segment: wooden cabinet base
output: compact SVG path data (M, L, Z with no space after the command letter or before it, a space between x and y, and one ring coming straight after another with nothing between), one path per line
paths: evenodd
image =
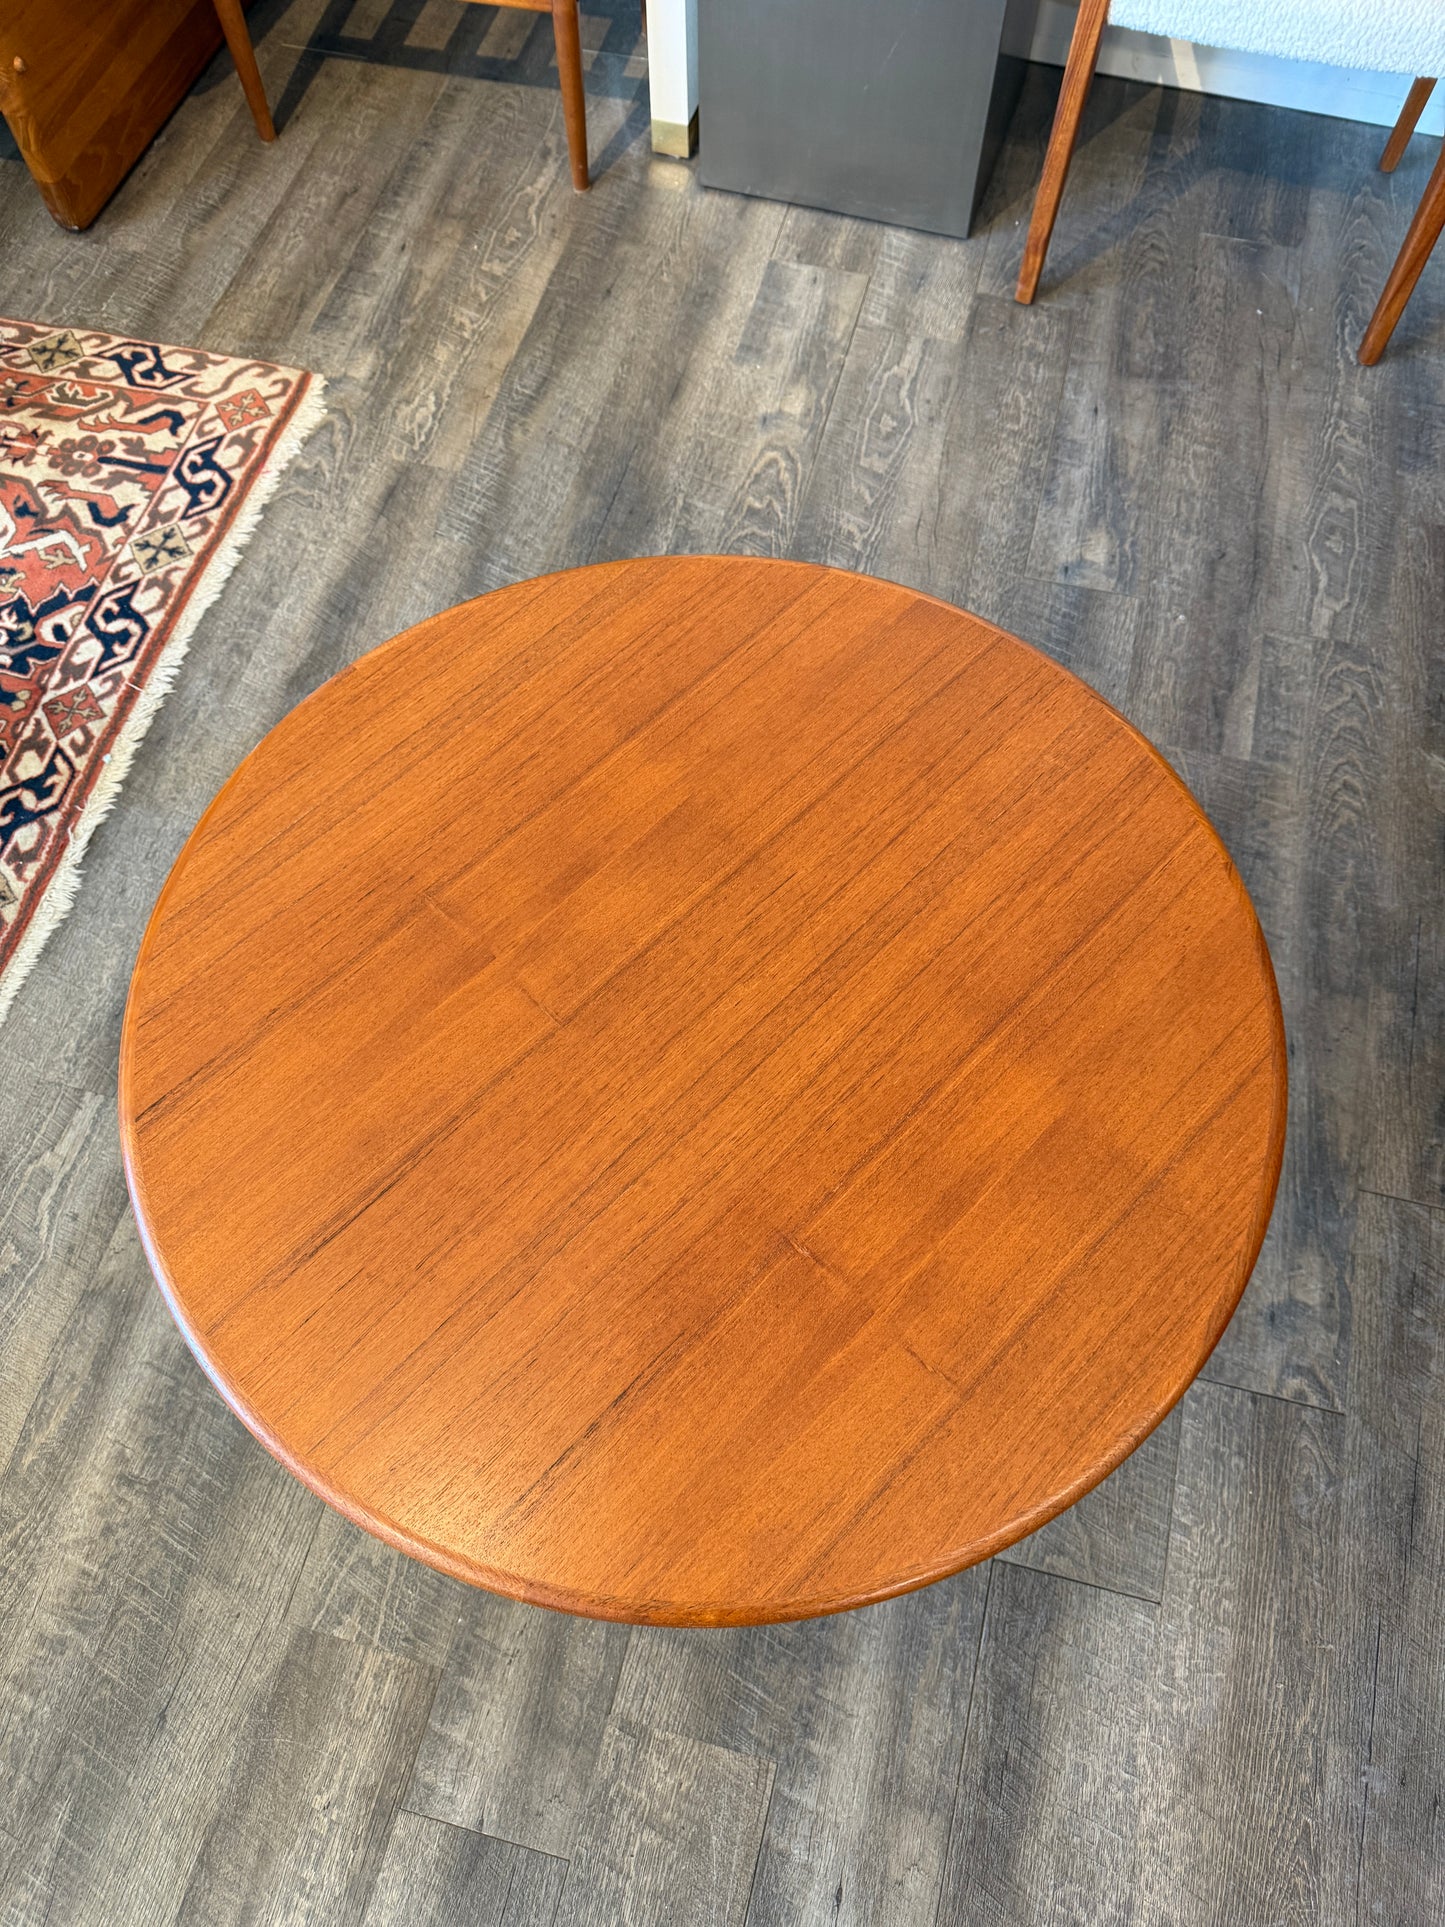
M83 229L93 221L222 43L221 29L212 0L110 0L102 9L89 0L9 0L0 15L0 107L29 169L55 219L66 228Z

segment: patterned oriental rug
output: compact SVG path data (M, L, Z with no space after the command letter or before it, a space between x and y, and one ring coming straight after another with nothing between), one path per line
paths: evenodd
M0 1018L75 894L80 856L94 827L114 801L131 757L172 680L197 622L219 591L282 470L320 417L322 382L305 371L100 333L0 319Z

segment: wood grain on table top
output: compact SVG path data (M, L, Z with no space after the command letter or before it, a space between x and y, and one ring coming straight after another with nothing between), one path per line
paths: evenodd
M935 1579L1010 1543L1101 1479L1165 1414L1207 1357L1246 1282L1271 1209L1283 1140L1284 1045L1273 975L1252 908L1216 834L1160 757L1078 679L990 625L910 590L811 566L721 557L615 563L522 583L427 621L347 669L281 722L203 816L162 894L138 960L123 1034L121 1102L127 1173L152 1264L189 1339L226 1398L275 1453L357 1522L452 1573L537 1602L619 1618L719 1624L842 1609Z

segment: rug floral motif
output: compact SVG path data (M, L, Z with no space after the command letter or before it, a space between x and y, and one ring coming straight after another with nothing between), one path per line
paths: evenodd
M306 371L92 331L0 319L0 1016L75 892L79 856L94 825L113 801L131 754L172 678L196 621L218 592L271 487L320 414L320 382Z

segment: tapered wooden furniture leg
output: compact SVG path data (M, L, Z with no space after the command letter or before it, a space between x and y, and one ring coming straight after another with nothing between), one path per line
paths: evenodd
M1027 236L1016 294L1016 300L1027 305L1033 300L1044 263L1097 58L1099 44L1107 18L1109 0L1081 0L1051 134Z
M580 191L590 186L587 145L587 128L577 0L552 0L552 11L565 124L573 184Z
M1445 146L1440 154L1360 346L1358 360L1368 366L1378 362L1409 299L1422 270L1445 226Z
M1421 114L1436 84L1435 77L1421 77L1414 78L1400 114L1383 151L1379 165L1381 171L1393 172L1403 155Z
M276 140L276 134L246 21L241 0L214 0L215 8L228 44L260 137L267 142Z

